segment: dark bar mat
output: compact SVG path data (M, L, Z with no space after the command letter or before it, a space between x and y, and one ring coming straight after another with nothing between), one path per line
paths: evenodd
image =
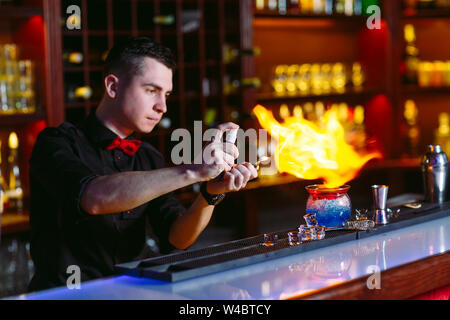
M205 248L180 252L162 256L115 265L116 273L151 278L166 281L173 282L227 270L269 260L325 247L382 233L448 216L450 212L450 202L442 205L425 204L419 209L409 209L402 207L399 214L391 218L390 223L367 231L331 230L326 232L325 239L318 241L308 241L296 246L289 246L287 235L288 230L277 232L279 240L274 246L264 246L263 234L256 236L215 245ZM393 208L394 211L399 208Z

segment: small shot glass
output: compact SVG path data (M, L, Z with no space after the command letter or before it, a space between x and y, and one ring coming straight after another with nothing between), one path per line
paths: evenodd
M267 247L275 245L278 241L278 235L275 233L265 233L264 236L264 245Z
M317 226L318 224L317 220L316 213L311 213L303 216L307 226Z
M301 240L304 241L308 241L315 240L316 236L316 230L314 226L301 225L299 228L299 232L301 233Z
M295 246L301 244L301 232L297 230L293 231L288 232L289 245L291 246Z
M325 238L325 234L326 228L325 226L315 226L315 231L316 231L314 240L321 240Z

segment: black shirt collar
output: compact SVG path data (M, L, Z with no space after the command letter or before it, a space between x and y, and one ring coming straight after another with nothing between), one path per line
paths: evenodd
M87 118L84 120L80 126L80 128L84 133L89 140L96 145L104 147L108 146L118 135L105 126L97 117L94 110L92 110ZM135 139L134 133L129 136L125 139Z

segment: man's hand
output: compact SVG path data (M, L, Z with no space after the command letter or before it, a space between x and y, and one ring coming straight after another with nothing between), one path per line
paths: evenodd
M222 178L217 178L208 182L207 187L208 193L213 194L218 194L238 191L242 189L246 186L249 181L257 177L257 171L253 165L247 162L242 164L234 165L230 172L226 172Z
M201 181L208 181L215 178L223 171L227 172L232 170L234 165L235 160L240 155L237 147L234 143L224 142L222 141L222 137L226 131L239 128L240 127L236 124L229 122L218 126L217 128L210 130L216 130L212 138L212 142L205 147L201 155L201 165L194 165L194 169L198 175ZM193 163L197 163L200 161L196 161Z

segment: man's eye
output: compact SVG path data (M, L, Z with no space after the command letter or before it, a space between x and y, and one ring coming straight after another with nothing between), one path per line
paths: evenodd
M155 94L157 93L157 90L153 89L147 89L146 91L148 92L146 93Z

